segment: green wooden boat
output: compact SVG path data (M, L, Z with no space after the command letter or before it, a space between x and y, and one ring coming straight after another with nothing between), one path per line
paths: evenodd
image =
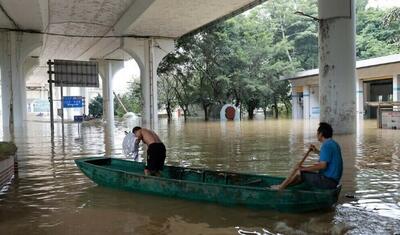
M81 158L74 161L84 174L99 185L120 189L186 199L214 202L226 205L240 205L248 207L263 209L272 209L281 211L296 212L301 212L331 208L333 204L337 202L341 187L333 190L323 190L311 188L304 184L291 187L281 191L277 191L267 188L270 186L282 182L284 178L271 176L218 171L170 166L165 166L160 177L150 176L144 176L144 163L137 162L113 158Z

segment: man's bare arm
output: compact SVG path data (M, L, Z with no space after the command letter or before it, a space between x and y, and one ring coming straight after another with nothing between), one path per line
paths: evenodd
M327 167L327 163L323 161L319 162L311 166L305 167L299 167L299 170L304 171L317 171L325 169Z

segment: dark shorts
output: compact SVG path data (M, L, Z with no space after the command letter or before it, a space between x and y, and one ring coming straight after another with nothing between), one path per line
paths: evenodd
M147 164L146 169L147 169L151 172L157 172L163 169L164 163L166 156L166 149L164 144L162 143L153 143L148 146L147 155Z
M303 171L301 173L301 178L304 182L313 187L315 187L321 189L332 189L336 188L338 184L336 181L321 174L313 172L309 172Z

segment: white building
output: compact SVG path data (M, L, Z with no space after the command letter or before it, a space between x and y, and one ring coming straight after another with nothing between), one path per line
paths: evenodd
M400 101L400 54L385 56L356 62L356 111L358 115L367 118L376 118L376 107L368 106L366 102L377 101ZM319 69L314 69L296 73L294 76L283 78L283 80L289 80L292 87L292 96L293 118L297 119L305 118L303 119L319 118L320 108L320 99L321 95L319 89ZM335 96L344 96L348 95L339 91Z

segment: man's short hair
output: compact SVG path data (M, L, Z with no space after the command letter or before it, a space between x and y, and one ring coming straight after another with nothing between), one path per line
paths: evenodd
M137 126L132 129L132 133L134 133L142 128L138 126Z
M319 124L318 133L321 133L324 138L331 138L333 134L333 130L330 124L329 124L325 122L320 122Z

